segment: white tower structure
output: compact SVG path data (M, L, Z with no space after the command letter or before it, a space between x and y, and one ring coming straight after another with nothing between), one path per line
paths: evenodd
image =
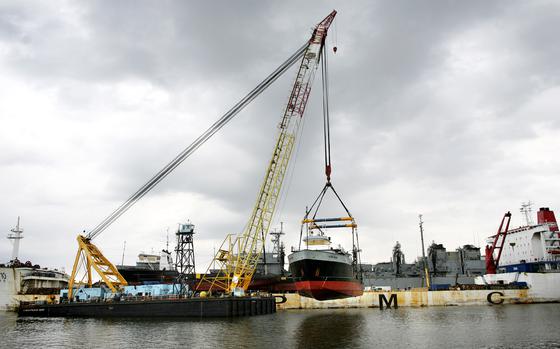
M20 226L20 217L18 216L17 224L15 228L11 229L11 233L9 233L7 237L9 240L13 240L13 247L11 261L15 261L18 258L20 240L24 237L22 236L23 230Z
M534 222L532 218L532 207L533 203L530 201L526 202L523 202L521 205L520 212L523 213L526 221L526 225L529 226L533 226L534 224Z

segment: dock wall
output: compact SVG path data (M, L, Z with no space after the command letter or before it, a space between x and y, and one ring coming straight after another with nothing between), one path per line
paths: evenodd
M426 289L414 289L403 291L390 291L384 292L372 291L364 292L363 296L336 300L318 301L314 299L301 296L297 294L285 294L286 302L277 305L277 310L300 309L318 309L341 308L380 308L380 300L385 308L392 297L396 297L397 306L408 307L447 306L480 305L505 304L518 303L532 303L532 301L528 296L527 289L491 290L429 291Z

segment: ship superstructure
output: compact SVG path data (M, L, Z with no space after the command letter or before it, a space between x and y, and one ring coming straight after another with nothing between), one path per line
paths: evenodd
M140 253L136 262L136 265L118 265L116 266L119 272L125 279L131 285L156 282L165 283L173 283L178 275L177 271L169 261L169 256L166 252L162 251L161 254L145 253Z
M466 244L451 252L441 243L432 242L428 247L427 260L427 266L432 283L435 287L474 284L475 277L485 274L485 264L479 248L473 245ZM424 267L420 256L413 263L406 263L404 254L401 249L401 244L397 241L393 249L391 261L374 264L361 264L364 286L368 289L390 289L395 290L422 287L426 285Z
M541 207L537 213L537 225L529 225L509 230L506 237L498 269L502 272L544 272L556 270L560 272L560 235L554 212L546 207Z
M0 264L0 311L11 310L15 310L21 301L44 301L49 302L57 299L60 289L65 288L68 283L68 276L64 271L55 269L43 268L28 261L22 263L19 259L19 252L20 242L23 237L23 230L20 224L20 218L18 217L17 226L11 230L7 237L13 244L11 259L7 264Z
M496 272L488 268L486 274L475 279L476 284L499 284L522 283L529 287L529 296L535 301L560 301L560 235L556 219L553 211L546 207L541 207L537 213L537 224L533 224L528 218L526 226L508 230L504 236L504 243L498 251L493 251L492 257L498 260ZM497 239L496 235L489 237L488 242L490 244Z

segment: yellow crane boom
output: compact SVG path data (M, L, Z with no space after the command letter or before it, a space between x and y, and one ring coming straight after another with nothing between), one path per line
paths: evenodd
M264 179L257 196L256 203L244 231L238 235L229 234L220 247L208 269L199 282L197 289L206 288L227 293L238 291L241 293L248 289L254 273L269 230L288 165L308 100L315 74L318 68L327 32L337 12L333 11L316 26L311 37L306 46L302 58L290 96L279 126L279 131L273 151L272 157L266 169ZM220 268L216 275L210 275L210 267L217 264Z

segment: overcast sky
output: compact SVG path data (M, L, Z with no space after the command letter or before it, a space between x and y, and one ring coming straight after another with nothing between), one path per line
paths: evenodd
M560 210L559 108L560 104L560 3L556 1L354 1L350 2L192 1L1 1L0 10L0 228L7 234L21 215L24 234L19 258L52 267L71 267L77 246L76 235L95 226L307 40L313 26L334 9L339 10L326 42L339 50L329 56L333 170L333 183L358 222L363 262L388 261L395 241L400 241L408 263L421 254L417 214L424 214L426 240L442 243L450 250L471 242L482 246L486 237L494 233L504 212L512 210L514 227L525 223L518 209L523 200ZM248 219L273 147L279 121L296 74L289 71L149 194L93 241L114 264L120 264L125 240L125 264L134 264L138 253L165 249L167 233L173 246L177 223L189 220L196 225L195 247L198 271L203 271L226 234L240 232ZM306 111L304 130L284 184L285 194L272 227L284 222L286 246L298 245L300 219L324 184L321 127L321 95L319 74ZM0 241L0 262L8 262L12 246L4 237ZM332 238L349 248L343 231Z

